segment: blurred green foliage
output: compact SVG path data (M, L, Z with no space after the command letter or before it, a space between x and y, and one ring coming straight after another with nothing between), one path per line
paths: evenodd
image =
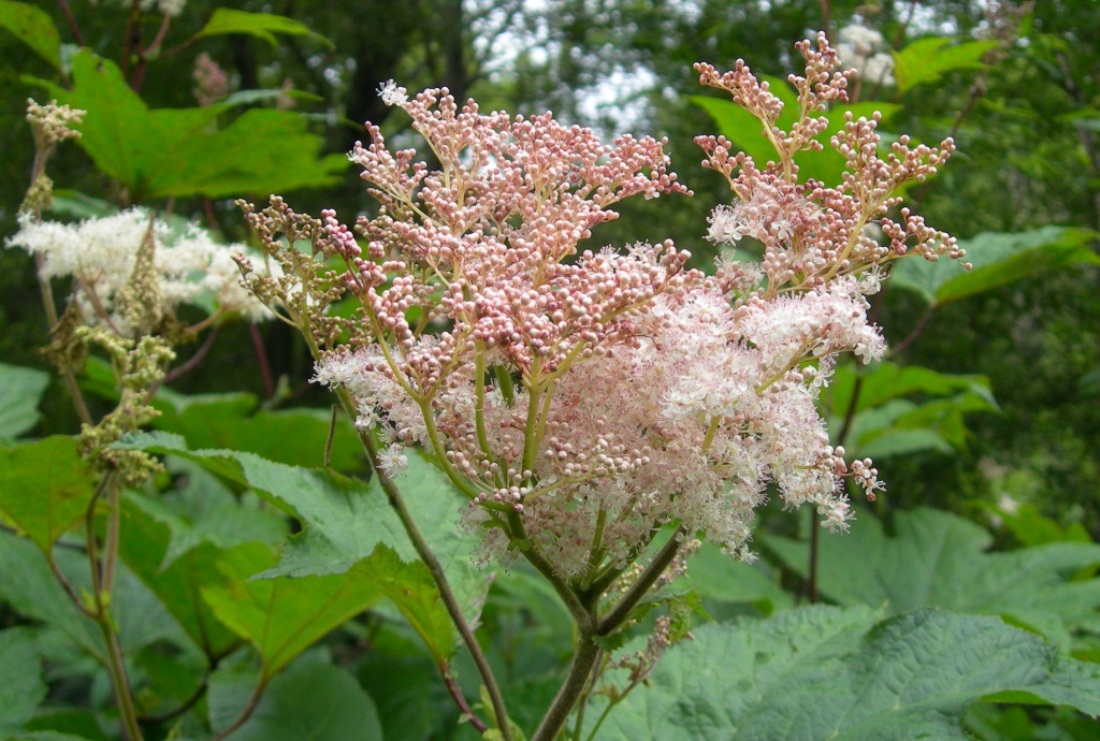
M0 3L0 170L0 235L13 234L33 155L24 115L26 96L115 102L116 119L92 119L81 146L62 146L49 169L68 196L57 213L143 202L201 222L230 241L247 239L233 197L261 200L278 189L303 213L334 206L346 217L368 208L359 179L341 158L371 119L399 142L405 134L375 93L391 77L411 90L436 85L518 113L553 109L558 117L607 130L666 135L676 168L697 195L624 206L622 218L596 229L593 246L672 238L708 266L715 250L702 238L709 209L730 199L722 180L697 168L694 135L715 130L751 147L753 125L695 85L692 61L728 66L739 56L773 76L791 68L791 42L817 27L835 31L857 18L880 31L895 53L897 85L859 88L853 111L885 110L884 129L932 143L953 135L960 150L941 174L907 193L932 225L963 238L975 268L905 262L872 307L897 353L877 368L842 367L823 398L834 435L856 455L873 454L889 489L845 537L826 538L811 571L808 527L771 508L760 516L761 564L733 566L708 546L693 557L689 580L666 593L720 621L669 652L647 688L630 695L598 738L663 737L693 727L693 738L723 738L748 716L759 739L798 736L780 720L801 717L808 737L875 738L890 731L879 711L903 706L908 721L942 738L1093 738L1096 706L1100 653L1095 544L1100 535L1100 257L1100 17L1092 3L1046 0L1022 14L981 15L975 0L923 3L569 0L540 4L509 0L325 3L191 0L148 59L132 52L161 32L160 17L103 0L99 3ZM332 441L306 348L286 327L226 325L207 360L156 399L161 432L129 444L176 455L154 492L128 494L118 590L119 630L149 736L202 739L232 723L258 682L270 685L254 716L233 738L475 738L446 698L437 670L453 658L453 635L387 509L357 510L344 475L362 467L350 425L337 426ZM54 579L57 572L86 594L87 568L66 532L93 496L68 435L78 426L60 383L41 374L45 331L32 260L16 249L0 249L0 442L5 463L0 478L0 731L14 738L116 738L117 723L98 664L105 648ZM537 576L519 567L490 581L470 565L470 542L453 530L453 505L429 501L442 483L418 460L413 490L438 517L432 523L513 704L514 719L531 728L552 696L571 641L569 617ZM868 704L851 687L880 685L883 657L936 656L946 647L950 661L930 661L928 673L899 660L890 680L962 688L950 697L878 695ZM201 51L227 71L231 95L214 106L195 107L193 64ZM476 673L462 656L451 665L462 693L477 698ZM109 409L110 393L93 363L81 383ZM837 607L794 611L809 583ZM836 179L838 163L825 152L803 174ZM714 667L721 681L687 686L703 665ZM859 706L864 715L836 721L837 710ZM791 645L820 659L791 661ZM238 649L250 642L261 661Z

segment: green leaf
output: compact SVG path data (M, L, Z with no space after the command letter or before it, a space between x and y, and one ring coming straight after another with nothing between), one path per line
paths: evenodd
M76 739L83 741L111 741L110 737L102 731L94 713L74 706L42 709L26 724L27 733L14 738L19 739L31 739L35 741L69 741Z
M1016 233L983 233L959 243L967 252L965 260L974 266L967 272L954 260L942 260L932 263L916 258L903 260L892 271L890 281L892 285L917 292L931 307L940 306L1039 274L1044 271L1075 265L1100 264L1100 259L1088 245L1097 235L1089 230L1070 227L1048 226L1031 231Z
M103 651L101 638L93 623L83 617L51 572L40 550L28 540L0 531L0 599L21 615L51 626L65 637L65 642L79 647L91 656L102 658ZM55 555L58 565L78 590L83 589L87 581L88 564L85 556L70 549L58 549Z
M182 489L163 493L155 499L147 497L134 497L132 502L168 528L170 535L159 569L166 569L178 558L204 542L221 549L226 549L253 540L275 545L282 542L289 530L289 519L258 497L247 493L239 497L234 495L219 479L195 463L180 459L169 459L166 463L171 474L186 483Z
M32 631L28 628L9 628L0 632L0 731L14 729L23 725L46 696L48 688L42 678L41 662L34 641Z
M1059 542L1068 542L1091 543L1092 539L1084 526L1079 522L1075 522L1066 528L1054 520L1043 515L1035 506L1028 504L1019 504L1009 509L1000 507L996 508L997 514L1019 542L1025 546L1033 546Z
M248 451L277 462L298 466L321 467L324 461L324 451L331 424L330 410L301 408L277 411L257 411L258 399L253 395L244 393L189 396L162 389L153 404L163 413L153 424L159 429L184 435L192 449L223 448ZM331 448L331 466L338 471L352 471L365 465L365 457L353 425L344 414L338 416Z
M893 52L894 60L894 74L899 92L905 92L920 84L933 83L939 81L945 73L956 70L971 69L983 69L988 66L980 61L985 53L998 45L998 41L974 41L955 43L948 37L928 37L914 41L901 50Z
M887 536L880 522L868 513L860 517L847 534L823 537L820 542L818 588L826 598L843 605L883 606L893 614L924 607L936 607L954 612L1001 615L1017 624L1027 626L1064 645L1072 628L1089 620L1100 605L1100 578L1071 582L1070 577L1082 569L1100 563L1100 545L1088 543L1058 543L1006 552L986 552L993 540L988 532L967 520L945 512L924 508L895 515L895 536ZM805 577L808 545L773 535L766 540L766 548L779 556L788 567Z
M135 574L156 596L195 644L210 660L225 655L239 643L237 636L217 619L209 606L199 595L203 587L221 582L224 578L218 567L218 560L223 554L223 550L207 542L197 544L169 564L164 565L170 541L171 527L149 510L155 510L144 497L132 493L123 500L123 536L120 541L120 556Z
M62 102L87 110L79 144L88 152L98 168L127 187L134 201L165 197L203 195L214 198L258 192L265 193L331 184L337 173L346 166L346 158L331 156L319 159L323 139L305 131L305 122L297 113L267 109L251 109L220 130L216 121L230 106L151 110L126 83L116 65L86 49L74 56L71 91L49 82L34 79Z
M374 703L349 673L335 666L311 662L299 662L271 682L250 719L231 735L233 741L300 741L305 738L314 741L380 741L383 737L380 720ZM232 687L221 681L213 681L211 688L211 706L223 703L222 695L237 696Z
M816 139L825 146L821 152L804 151L795 156L795 161L799 167L799 179L802 183L811 178L829 185L839 184L846 165L844 157L829 145L829 139L843 128L845 114L850 112L855 118L870 117L877 111L881 113L884 120L888 120L902 108L898 105L876 101L872 102L838 106L829 112L829 125ZM777 160L777 152L764 134L764 127L760 120L732 101L709 96L697 95L688 99L711 115L720 133L732 142L736 150L744 151L762 168L765 162ZM777 122L779 128L788 129L794 122L798 104L786 82L775 78L767 78L771 85L771 92L779 94L784 101L784 109Z
M372 578L417 629L427 631L421 635L437 659L449 656L458 637L426 569L376 481L369 485L341 476L274 463L249 453L221 450L191 451L181 437L163 433L147 433L128 437L117 446L175 455L196 462L219 475L251 486L256 492L303 522L304 531L287 542L280 563L265 570L263 577L338 574L357 568L363 578ZM420 530L440 562L462 610L469 620L476 622L492 576L475 566L470 559L477 540L459 525L457 511L462 499L441 472L415 455L409 455L409 469L396 481ZM400 587L407 580L409 589Z
M0 26L8 31L56 69L61 70L60 47L60 37L49 14L42 9L29 4L10 0L0 0Z
M634 691L611 714L598 736L603 741L633 741L644 738L690 738L702 741L796 738L865 741L906 738L967 739L961 723L967 705L1008 692L1035 702L1068 704L1093 715L1100 711L1100 667L1058 656L1056 650L1034 635L1010 627L995 618L949 615L927 610L892 618L872 627L874 616L869 610L815 607L785 612L767 620L743 621L732 625L708 624L695 631L695 640L679 642L666 653L645 686Z
M941 397L954 396L962 393L975 396L984 401L989 411L996 411L998 407L992 394L990 381L987 377L979 375L947 374L919 366L904 366L889 362L883 362L858 371L853 364L842 364L837 367L825 397L833 415L843 415L849 407L857 378L861 381L856 411L862 411L878 407L891 400L914 395Z
M324 37L312 31L305 25L288 17L265 13L253 13L223 8L217 8L209 22L197 33L196 38L228 34L246 34L266 41L274 47L279 44L274 34L281 34L297 36L307 36L320 41L330 48L334 48L333 43Z
M40 418L37 408L43 394L49 383L49 374L44 371L0 363L0 439L14 439L33 428Z
M857 378L860 383L856 406L843 444L852 456L880 458L924 452L948 453L965 449L970 434L965 423L965 414L980 412L999 412L987 378L979 376L944 374L918 366L899 366L889 362L857 371L851 363L838 367L832 383L822 399L831 413L829 427L834 431L842 428L842 417L849 412ZM916 402L902 397L941 397Z
M777 576L764 572L765 563L749 564L736 561L723 553L713 543L704 543L702 547L688 559L687 584L700 596L709 602L730 603L752 603L767 615L778 609L784 609L794 606L793 597L781 588Z
M202 588L203 597L221 621L255 646L261 655L263 682L269 680L304 650L342 623L367 609L381 598L381 593L366 565L358 565L343 573L322 576L284 577L269 579L248 579L274 566L276 556L267 545L249 542L222 555L218 565L229 581Z
M58 538L84 516L94 497L96 474L78 452L77 439L63 436L53 436L36 442L24 444L8 450L0 450L0 513L45 552L49 551Z

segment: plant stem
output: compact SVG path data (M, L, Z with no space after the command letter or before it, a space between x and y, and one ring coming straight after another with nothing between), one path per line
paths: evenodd
M618 628L628 618L630 613L671 563L682 545L686 531L681 526L673 534L636 581L623 596L611 611L598 622L597 635L606 636Z
M501 692L484 653L464 616L440 563L424 538L412 517L397 486L381 467L379 462L377 446L369 431L361 430L358 435L369 457L374 473L382 487L389 503L401 522L418 555L427 568L440 594L441 599L471 656L485 687L498 720L503 741L511 741L508 717ZM347 389L339 388L338 393L346 413L354 418L356 407Z
M589 676L600 654L600 650L594 640L595 632L582 630L579 637L579 644L566 679L530 741L551 741L565 725L572 710L588 682Z
M249 699L248 703L239 716L226 728L215 735L213 741L221 741L230 735L242 726L251 716L257 707L265 689L268 680L262 675Z
M142 741L143 737L137 721L137 716L125 671L121 648L108 611L104 608L96 620L106 643L108 668L121 714L126 741Z
M127 741L141 741L143 737L141 733L131 691L126 675L122 653L110 611L111 595L118 544L116 525L108 524L108 536L105 543L104 566L100 563L94 530L94 512L99 499L106 493L108 500L117 512L119 504L119 483L116 473L107 473L88 507L85 523L95 611L91 616L99 626L105 642L107 666L122 719L124 735Z
M449 668L444 665L440 669L446 687L453 700L460 710L469 720L471 724L479 733L483 733L488 729L488 725L475 714L463 695Z

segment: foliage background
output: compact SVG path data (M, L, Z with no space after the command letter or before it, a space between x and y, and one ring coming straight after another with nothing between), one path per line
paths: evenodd
M632 205L592 237L596 245L669 237L709 265L713 248L702 239L708 210L728 197L718 179L698 169L693 135L714 129L712 118L688 97L699 92L689 65L701 59L725 68L742 56L758 71L775 74L791 68L791 41L815 29L835 30L860 16L897 48L929 34L968 37L990 27L979 1L903 2L565 0L543 4L509 0L424 0L420 3L251 1L230 4L191 0L169 37L181 42L200 29L219 5L294 17L332 44L309 37L281 36L275 46L247 36L213 37L150 66L141 94L153 108L193 106L192 60L201 49L231 73L236 89L278 88L286 82L309 96L297 101L329 153L344 152L359 136L358 121L373 120L399 142L404 133L375 93L391 77L411 90L438 85L478 98L483 107L533 113L551 107L559 117L616 133L622 129L668 136L673 162L697 196ZM926 306L912 291L889 289L875 310L891 344L905 347L894 361L946 373L986 376L999 411L967 414L963 444L878 459L889 491L863 519L884 518L885 536L904 532L909 511L924 505L963 516L987 529L994 543L1007 548L1040 545L1039 522L1057 539L1100 539L1100 269L1078 264L1041 272L945 306L926 317ZM952 70L936 82L878 96L902 106L889 127L929 142L953 134L960 150L941 176L910 193L930 223L965 240L986 232L1022 233L1053 225L1100 231L1100 6L1091 1L1048 0L1031 5L1011 41L979 68ZM261 374L253 337L242 324L225 329L211 358L177 385L177 391L249 392L271 407L323 406L325 397L309 384L309 354L290 330L273 324L258 330L271 375ZM42 94L24 76L52 79L52 69L9 33L0 35L0 142L0 235L12 234L33 152L24 119L26 96ZM384 691L374 670L382 661L405 661L401 677L413 692L433 669L404 649L410 635L381 631L369 619L346 627L335 642L379 706L380 722L387 730L414 723L424 737L449 731L434 712L418 719L396 686ZM520 671L519 666L551 667L557 661L554 611L540 609L535 619L517 606L537 588L519 576L501 586L485 619L501 648L502 663L535 699L550 692L538 673ZM805 524L772 510L763 516L761 542L772 563L769 586L738 600L701 581L715 617L767 613L805 597L804 554L779 536L805 535ZM30 258L16 250L0 250L0 359L12 365L47 368L37 352L45 334ZM77 22L98 53L116 59L123 44L121 10L104 0L100 4L72 3ZM1010 708L998 714L972 711L969 729L988 738L1008 738L1011 724L1053 723L1072 735L1081 719L1061 711L1043 715ZM292 193L295 209L313 213L330 206L349 214L369 207L355 172L347 169L339 186ZM120 196L77 147L63 147L50 169L66 175L65 188L110 199ZM203 220L231 240L245 240L242 218L230 200L178 199L174 213ZM44 396L35 437L71 432L77 424L57 381ZM1061 623L1067 636L1096 623L1094 605L1075 616L1017 617L1021 625ZM823 574L822 596L840 605L879 603L837 591ZM24 624L27 610L0 606L0 626ZM40 2L64 36L66 25L57 3ZM223 701L238 690L225 678L210 702ZM957 609L948 599L909 606ZM1098 649L1087 641L1074 650L1095 657ZM1072 563L1087 571L1094 554ZM532 641L530 620L544 626ZM1083 244L1100 250L1093 234ZM240 194L261 201L267 193Z

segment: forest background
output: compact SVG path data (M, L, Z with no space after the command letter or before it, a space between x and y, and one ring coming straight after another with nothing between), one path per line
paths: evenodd
M703 268L716 250L704 237L708 213L729 197L722 179L697 167L696 134L717 129L738 143L743 124L701 96L691 64L702 59L723 68L744 57L757 72L782 76L792 68L792 42L820 29L835 39L853 23L878 30L894 57L893 80L864 80L855 95L889 109L886 128L932 143L953 136L960 150L940 174L906 193L932 225L958 237L980 259L965 277L917 270L899 274L872 307L893 352L881 376L846 364L823 401L826 415L851 452L873 457L888 488L844 536L822 536L819 564L806 555L817 528L772 506L760 514L756 546L764 557L749 578L732 577L703 560L694 586L709 618L766 617L805 602L929 607L999 616L1049 638L1077 660L1100 661L1100 621L1097 617L1096 554L1035 568L1043 588L1073 586L1073 605L1029 622L1027 605L1009 603L1010 560L997 561L1001 580L988 603L867 586L888 572L850 576L871 547L884 554L912 535L923 560L931 539L956 540L955 566L924 565L927 585L968 574L983 552L1018 555L1057 543L1094 544L1100 535L1100 4L1092 0L1044 0L1035 3L782 1L480 0L233 2L235 10L283 15L309 30L199 35L221 3L189 0L140 80L140 96L151 109L196 106L196 57L200 52L227 74L227 94L267 90L224 114L224 127L251 107L300 111L323 156L300 189L259 141L240 143L240 167L270 174L272 187L309 214L331 207L348 214L370 209L356 171L339 163L371 120L396 142L410 141L407 122L382 103L378 88L391 78L410 90L446 85L459 100L475 96L484 111L543 112L608 133L667 135L675 168L696 196L623 205L621 218L595 230L592 246L671 238ZM208 358L172 385L175 392L206 395L207 414L236 414L242 420L291 409L327 407L325 393L313 383L310 351L292 330L275 322L254 326L239 322L224 326ZM377 627L383 615L346 623L323 644L371 696L387 738L442 738L468 732L435 698L428 711L370 672L399 659L407 669L407 690L435 672L401 632ZM247 192L149 192L105 175L78 146L61 147L50 166L59 190L56 213L67 218L103 213L111 203L172 201L173 214L196 219L229 242L249 240L235 197L262 202L269 192L254 176ZM32 162L25 98L49 99L35 79L57 80L57 71L13 33L0 33L0 235L13 235ZM50 370L39 351L47 336L31 257L16 249L0 249L0 357L6 366ZM502 661L539 702L546 694L537 671L525 676L506 655L525 643L543 647L540 669L553 665L554 616L523 602L524 587L517 582L492 593L485 623ZM1074 710L1004 703L976 705L966 713L966 729L984 738L1087 738L1096 725ZM69 44L75 26L95 52L116 61L128 45L125 7L104 0L71 4L71 22L57 3L37 2ZM83 697L86 680L70 666L47 677L54 706L26 728L43 732L89 724L108 729L103 696L59 711L66 690ZM59 379L41 392L31 423L3 438L39 438L72 432L80 423ZM0 628L40 624L33 596L5 581L0 587ZM193 695L184 679L178 687L149 689L158 712ZM141 22L146 41L159 30L154 12ZM0 569L19 568L12 551L0 559ZM236 430L207 447L229 447Z

